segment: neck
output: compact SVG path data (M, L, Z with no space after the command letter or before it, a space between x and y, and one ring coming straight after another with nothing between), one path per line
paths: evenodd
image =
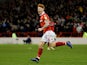
M46 12L43 11L40 15L40 16L44 14Z

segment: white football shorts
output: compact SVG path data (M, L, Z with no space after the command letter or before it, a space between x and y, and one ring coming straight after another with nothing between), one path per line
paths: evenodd
M56 36L55 32L54 32L50 30L51 31L46 31L43 35L41 39L41 41L47 42L48 44L48 42L51 43L56 41Z

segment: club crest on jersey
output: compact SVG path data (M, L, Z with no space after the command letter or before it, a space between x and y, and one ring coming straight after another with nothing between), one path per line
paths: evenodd
M45 21L47 18L47 16L45 14L44 17Z
M43 20L40 20L41 23Z

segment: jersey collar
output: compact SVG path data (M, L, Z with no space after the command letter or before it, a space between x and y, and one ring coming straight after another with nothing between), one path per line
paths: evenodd
M44 10L40 15L41 17L44 13L45 14Z

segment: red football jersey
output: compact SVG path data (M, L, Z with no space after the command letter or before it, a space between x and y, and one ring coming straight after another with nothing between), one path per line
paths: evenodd
M45 24L45 20L47 20L45 19L50 20L49 16L45 13L43 13L40 17L40 24L42 28ZM54 30L54 23L50 21L49 24L49 26L45 28L44 27L43 33L44 33L49 30L55 31Z

